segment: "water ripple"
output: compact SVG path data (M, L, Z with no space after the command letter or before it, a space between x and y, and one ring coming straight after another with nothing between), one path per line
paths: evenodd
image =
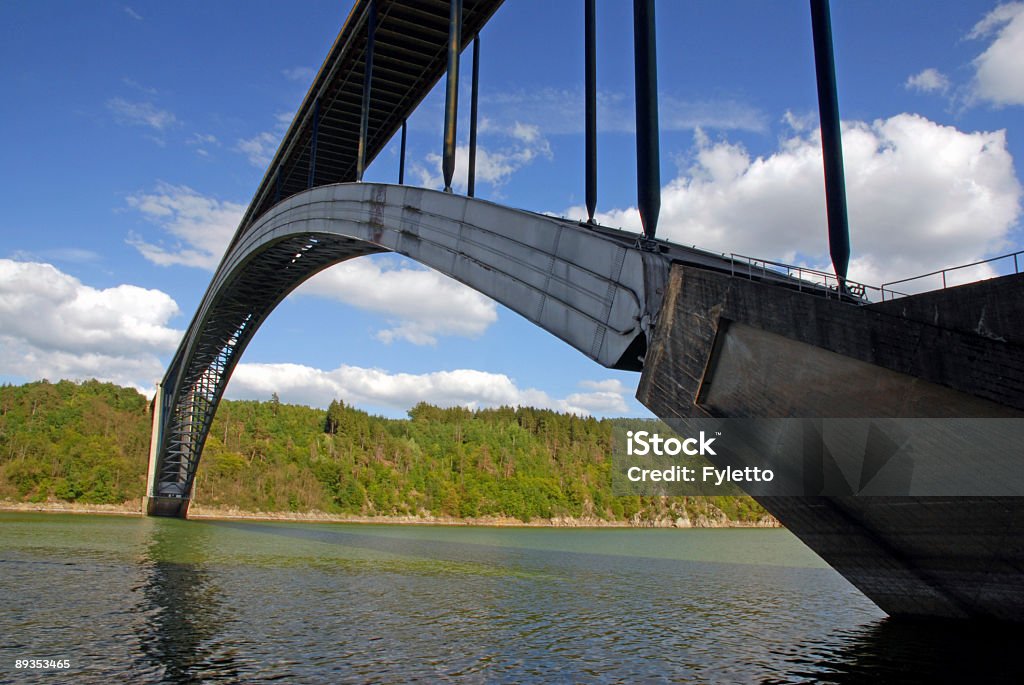
M0 681L54 682L55 673L13 671L14 658L71 659L67 680L78 683L145 682L522 682L707 682L738 683L861 682L867 677L884 682L950 681L1019 682L1022 674L1014 659L1020 635L1008 631L963 633L959 625L910 626L888 620L834 572L813 562L781 563L786 558L806 560L806 551L785 531L659 531L440 530L319 525L239 524L74 517L21 518L0 524L0 658Z

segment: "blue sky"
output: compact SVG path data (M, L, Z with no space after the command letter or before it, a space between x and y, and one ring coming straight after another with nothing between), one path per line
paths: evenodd
M215 264L350 7L350 2L226 2L9 2L0 4L0 114L8 132L0 162L0 381L105 378L149 391L162 374L212 275ZM1024 2L835 2L832 8L852 231L851 279L874 284L1021 249L1019 160L1024 159ZM324 406L333 396L394 417L419 400L475 406L529 404L607 415L648 415L632 397L639 375L605 370L545 333L451 281L391 255L342 264L312 280L284 302L256 335L228 389L228 397L267 398L276 390L283 400ZM828 267L809 13L806 2L669 2L657 3L663 202L659 234L683 243L816 267ZM482 32L479 196L533 210L578 217L583 203L582 66L582 1L508 0ZM601 222L636 230L631 5L627 0L602 0L599 4L599 211ZM410 119L407 181L438 185L442 111L439 87ZM367 180L397 180L397 139L368 170ZM1005 271L1003 263L960 274L971 279ZM463 106L459 142L466 140L468 106Z

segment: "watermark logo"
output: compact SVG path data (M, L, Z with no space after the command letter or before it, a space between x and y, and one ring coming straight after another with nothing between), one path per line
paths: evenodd
M699 436L681 439L673 437L663 438L657 433L652 433L648 431L631 431L626 432L627 442L627 456L676 456L683 454L690 456L716 456L716 452L712 447L715 437L706 437L705 431L700 431ZM715 435L720 436L721 432Z
M612 485L614 494L661 496L671 495L738 496L751 484L761 486L774 480L775 476L772 470L759 463L738 463L729 458L733 437L728 429L723 433L721 422L675 426L670 423L640 420L614 428Z
M612 485L614 494L647 496L751 494L755 496L1024 496L1024 471L1020 467L1020 445L1024 443L1024 419L1016 418L715 418L695 417L652 420L624 420L613 428L612 457Z

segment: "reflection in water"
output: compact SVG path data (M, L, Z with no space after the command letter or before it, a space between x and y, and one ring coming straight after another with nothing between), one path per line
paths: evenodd
M147 519L151 534L144 561L149 570L143 586L144 599L141 608L148 620L138 627L141 650L151 666L167 682L188 682L207 679L238 678L231 650L224 650L217 637L226 620L227 611L219 598L218 588L212 579L208 566L210 547L213 543L210 528L198 522L187 522L169 519Z
M0 657L0 682L103 684L122 682L520 682L695 682L699 683L1024 682L1015 650L1024 634L1006 627L986 630L964 624L909 624L889 620L831 569L824 568L786 531L689 531L486 529L270 524L0 514ZM67 658L73 666L63 673L14 671L14 658Z
M839 631L816 640L787 647L779 644L773 651L784 658L783 676L765 678L762 683L803 682L849 684L873 681L889 683L1024 683L1024 665L1018 657L1024 638L1024 629L1015 626L986 623L977 624L952 621L929 622L886 618L851 630Z

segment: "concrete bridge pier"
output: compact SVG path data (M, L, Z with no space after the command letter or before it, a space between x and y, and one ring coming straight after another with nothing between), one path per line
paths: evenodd
M156 516L187 519L187 514L190 502L190 498L178 498L154 496L146 496L146 513L150 516Z
M1024 273L886 302L863 306L680 264L672 268L661 314L648 350L637 397L659 417L784 418L1024 417L1024 319L1021 315ZM1024 497L969 497L775 496L756 498L764 507L886 612L893 616L979 618L1021 622L1024 614ZM1007 473L1019 473L1018 454L1000 454ZM921 459L952 459L957 455L931 454ZM764 455L770 464L784 455Z
M190 498L160 496L155 494L160 450L160 434L162 429L164 396L164 388L159 382L156 386L156 392L152 405L152 427L147 480L146 493L143 499L143 508L147 515L180 518L186 518L189 505Z

